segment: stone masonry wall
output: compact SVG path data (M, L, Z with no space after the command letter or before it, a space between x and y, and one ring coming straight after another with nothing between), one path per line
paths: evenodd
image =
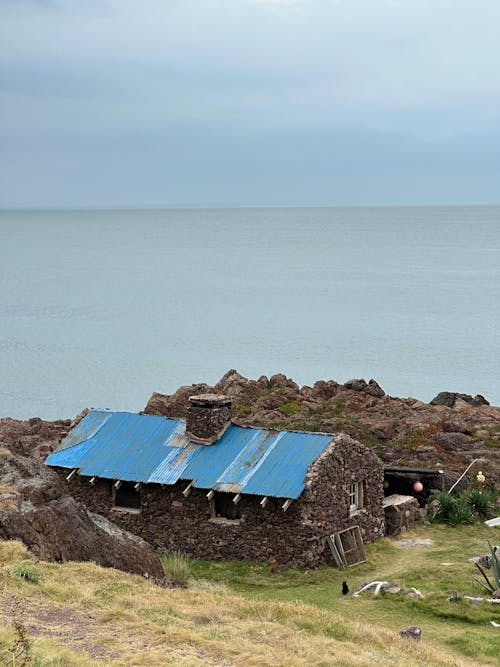
M421 509L416 498L409 496L394 494L384 498L383 504L385 516L386 532L389 535L397 535L405 531L409 526L422 517L426 509Z
M331 557L325 537L334 532L358 525L364 542L369 543L385 534L385 523L383 507L383 464L373 451L346 435L340 434L328 447L325 451L309 468L304 496L305 508L303 520L313 525L315 534L319 537L315 558L318 565L331 561ZM363 490L363 507L352 512L349 508L348 488L352 482L361 482Z
M231 400L223 396L211 395L191 396L186 418L186 433L196 442L200 441L208 443L213 443L218 439L230 424L231 420L234 415Z
M102 514L118 525L141 537L158 549L164 551L180 551L190 556L211 559L244 559L262 561L283 565L291 563L310 567L313 563L308 553L310 542L316 539L312 528L301 524L301 511L300 502L294 502L285 513L282 509L283 499L270 499L265 508L260 507L260 497L243 496L239 504L241 519L237 521L211 518L211 503L206 497L208 490L193 489L186 499L181 492L188 485L187 481L166 487L156 484L141 486L141 512L135 513L112 507L112 485L110 480L97 479L95 485L91 486L88 478L75 476L67 483L70 493L93 511Z
M190 556L211 559L240 559L264 561L282 566L289 565L312 567L333 561L325 537L333 532L354 525L360 525L364 540L368 542L384 534L384 516L382 506L382 463L368 449L349 438L339 437L311 467L307 476L306 489L300 498L292 503L285 513L282 508L284 500L270 498L264 509L260 505L260 497L243 495L239 505L240 520L212 519L211 501L206 498L208 490L192 489L187 499L181 494L189 482L183 481L171 486L153 484L141 486L141 509L140 514L112 507L112 484L110 480L97 479L95 485L89 485L89 478L75 476L67 484L72 495L94 511L104 515L120 526L138 535L161 551L180 551ZM354 515L349 515L348 488L350 480L364 482L364 507ZM65 478L68 471L60 471Z

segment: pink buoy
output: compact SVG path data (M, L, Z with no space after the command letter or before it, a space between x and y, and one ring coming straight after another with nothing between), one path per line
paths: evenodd
M419 481L418 481L413 484L413 490L417 493L419 493L423 491L423 486L421 482Z

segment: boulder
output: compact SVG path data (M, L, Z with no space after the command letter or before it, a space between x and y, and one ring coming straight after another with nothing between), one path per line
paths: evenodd
M458 400L464 401L466 403L475 407L479 407L490 404L482 395L478 394L474 397L468 394L453 392L447 392L445 391L440 393L431 400L430 404L435 406L442 405L448 407L453 408Z
M370 379L367 386L364 391L368 394L377 398L381 398L385 396L385 392L380 386L374 379Z
M381 398L385 396L385 393L378 383L374 379L370 379L368 383L363 379L353 379L346 382L343 386L347 389L353 391L359 392L363 392L369 395L373 396L377 398Z
M339 391L341 386L336 382L332 380L327 381L319 380L314 383L311 393L312 397L321 400L326 401L336 396ZM302 392L306 391L307 396L308 387L302 387Z
M421 641L422 629L416 626L412 626L400 631L400 636L405 639L409 639L417 641Z
M365 391L368 385L364 379L352 379L346 382L345 382L343 386L347 389L354 391Z
M267 387L269 381L265 377L261 377L258 381L248 379L239 374L236 370L232 369L225 374L214 387L214 392L233 397L235 403L250 405L255 402Z
M288 388L298 392L299 388L297 384L291 379L286 377L286 375L280 373L272 376L269 380L269 384L271 389L279 389Z
M189 397L193 395L209 393L213 392L213 388L204 383L200 383L181 387L173 394L169 395L154 392L149 399L144 411L145 414L164 416L172 419L185 417L189 404Z

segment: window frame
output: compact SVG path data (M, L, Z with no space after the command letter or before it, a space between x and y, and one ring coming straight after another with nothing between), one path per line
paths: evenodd
M364 505L363 483L359 481L350 481L348 487L348 501L350 515L362 509Z

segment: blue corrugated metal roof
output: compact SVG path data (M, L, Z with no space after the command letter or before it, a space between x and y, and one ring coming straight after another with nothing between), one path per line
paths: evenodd
M110 418L113 414L113 412L105 410L92 410L76 425L60 445L58 449L68 448L86 441L94 436L99 430Z
M191 443L185 435L185 421L160 417L119 412L91 411L46 460L47 465L79 469L81 475L148 483L175 484L179 479L192 480L195 487L222 491L288 498L297 498L303 490L307 468L326 448L334 436L324 434L277 431L247 428L231 425L217 442L209 446Z

